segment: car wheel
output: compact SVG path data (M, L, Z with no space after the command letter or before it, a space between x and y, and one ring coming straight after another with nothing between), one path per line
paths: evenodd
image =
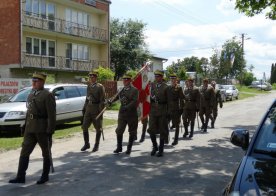
M238 94L236 98L238 101L239 97Z

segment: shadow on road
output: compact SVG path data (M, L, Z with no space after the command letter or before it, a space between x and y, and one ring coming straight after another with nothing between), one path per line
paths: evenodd
M83 153L79 152L68 152L64 156L54 159L56 173L50 175L50 182L45 185L39 186L34 184L39 177L41 173L39 172L31 176L27 176L27 184L22 186L5 185L0 188L10 195L18 195L19 191L21 195L106 195L141 195L141 193L149 195L220 195L223 189L230 179L241 158L243 151L229 144L229 138L209 140L209 146L192 146L188 149L175 150L171 152L165 152L165 156L161 158L149 156L151 149L145 149L149 151L142 151L139 156L135 156L135 152L140 151L138 146L144 144L136 142L131 156L128 156L123 153L118 155L109 154L101 156L87 152ZM4 179L7 179L16 174L4 173ZM38 161L42 163L42 159L32 160L32 162ZM183 140L179 142L190 142ZM30 167L33 167L31 162Z

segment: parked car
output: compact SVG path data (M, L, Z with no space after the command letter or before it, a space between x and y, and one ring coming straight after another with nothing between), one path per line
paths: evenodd
M62 123L74 121L82 119L82 110L86 97L86 90L87 86L82 84L53 84L51 85L45 85L45 89L46 89L53 93L56 99L56 114L57 124L62 124ZM26 107L26 102L27 98L31 91L32 87L28 87L23 89L9 99L7 102L0 104L0 130L7 129L21 128L24 127L27 108Z
M272 85L270 83L261 81L253 81L251 85L250 84L249 88L256 88L261 90L265 90L269 91L272 90Z
M248 130L244 129L238 129L233 132L231 136L231 142L235 145L241 147L246 151L232 180L227 186L224 191L224 195L276 195L276 98L273 103L265 114L263 119L254 134L249 144L249 134Z
M222 101L225 102L226 100L226 91L221 84L216 84L216 89L219 89L220 91Z
M238 99L239 97L239 92L235 85L222 85L223 87L226 91L226 99L231 101L234 99L232 98Z

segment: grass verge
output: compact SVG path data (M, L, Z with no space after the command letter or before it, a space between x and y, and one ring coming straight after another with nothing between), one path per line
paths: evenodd
M54 139L59 139L72 137L73 135L77 133L82 132L81 125L78 120L75 122L69 123L61 125L58 125L54 135L53 136ZM23 137L19 136L13 136L15 137L10 137L0 138L0 152L18 148L21 146L23 139ZM117 122L117 120L113 119L104 119L103 122L103 127L104 127L116 124Z

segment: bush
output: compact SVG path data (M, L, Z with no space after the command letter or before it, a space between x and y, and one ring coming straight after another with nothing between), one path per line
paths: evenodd
M276 83L273 83L272 85L272 89L275 90L276 90Z

